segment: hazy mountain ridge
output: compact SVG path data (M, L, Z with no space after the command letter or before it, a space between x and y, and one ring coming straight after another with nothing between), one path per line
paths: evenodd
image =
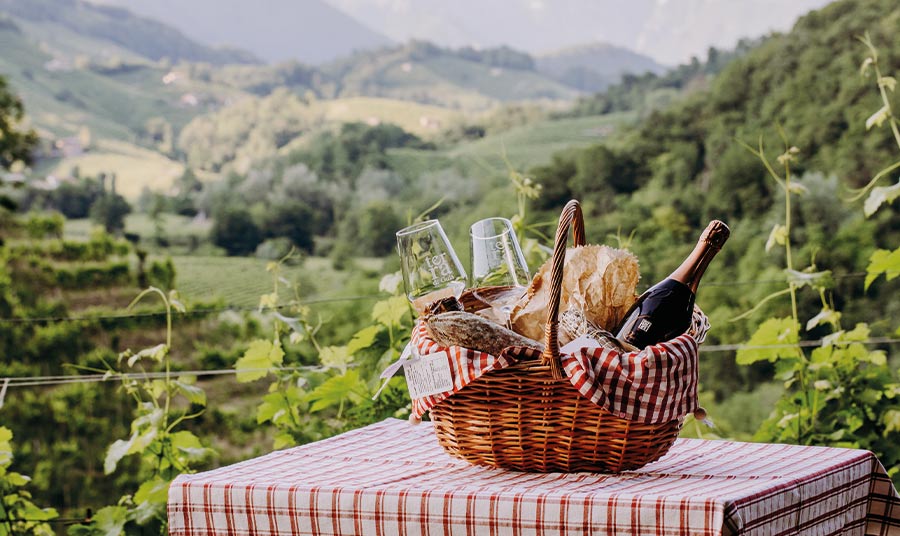
M588 92L600 91L619 81L624 73L641 74L648 72L659 74L667 69L649 57L624 48L606 43L595 43L571 47L536 56L536 66L537 70L571 87Z
M157 19L178 29L195 39L208 45L229 45L247 49L267 62L279 62L293 59L312 64L321 64L357 51L392 45L392 40L367 26L362 20L351 17L321 0L268 0L262 4L243 0L94 0L99 2L125 7L139 14Z
M754 38L774 30L786 32L800 14L826 4L830 0L793 0L789 2L774 0L632 0L625 2L586 0L518 0L510 1L458 0L451 2L436 0L327 0L335 6L397 41L426 38L446 46L480 45L485 47L503 44L535 54L589 42L606 42L650 56L658 62L669 65L689 62L691 56L704 57L707 47L732 48L742 38Z
M0 13L5 13L13 18L40 25L41 35L35 36L44 39L53 39L53 32L58 29L75 33L108 43L154 61L165 58L175 61L200 61L216 64L239 63L259 63L258 59L249 52L228 48L214 48L200 44L172 27L157 21L135 15L127 10L111 6L97 5L79 0L0 0Z
M534 69L534 60L530 55L505 47L483 50L468 48L453 50L422 41L414 41L405 45L358 53L322 67L322 72L334 83L332 96L343 97L362 95L402 99L459 109L482 109L502 101L517 101L541 99L568 100L578 96L577 91L545 76Z

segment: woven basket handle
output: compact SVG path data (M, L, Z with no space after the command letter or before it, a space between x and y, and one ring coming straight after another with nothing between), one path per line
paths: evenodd
M554 379L560 379L564 377L559 353L558 340L558 325L563 276L563 267L565 259L569 230L571 225L573 232L574 246L583 246L585 242L585 235L583 217L579 202L571 199L566 205L561 213L555 240L551 269L551 282L547 321L545 329L545 348L541 356L541 362L546 365L550 365Z

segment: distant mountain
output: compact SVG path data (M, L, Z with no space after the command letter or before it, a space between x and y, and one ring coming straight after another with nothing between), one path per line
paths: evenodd
M478 50L471 48L453 50L422 41L414 41L402 46L358 53L348 58L333 62L321 68L324 79L333 83L333 97L370 96L408 100L458 109L484 109L502 101L551 100L564 100L576 98L578 91L535 71L535 61L530 55L505 47Z
M589 92L601 91L620 80L624 73L643 74L647 72L659 74L665 71L664 67L648 57L617 46L601 43L597 43L563 49L555 52L537 56L536 67L538 71L576 89Z
M267 0L260 2L244 0L93 0L99 2L122 6L142 15L154 18L173 26L191 37L209 45L224 45L242 48L269 62L293 60L314 64L324 63L360 50L370 49L391 44L391 40L321 0Z
M759 36L773 30L786 31L801 14L826 4L829 0L633 0L626 1L598 0L453 0L328 0L332 5L395 40L427 39L445 46L497 46L503 44L534 54L590 42L607 42L647 55L664 64L673 65L690 61L691 56L705 57L708 46L731 48L742 38Z
M75 44L74 49L58 50L61 55L72 55L92 49L91 57L110 49L116 49L152 60L167 58L171 60L201 61L216 64L239 63L258 63L258 59L251 54L240 50L225 48L213 48L197 43L173 28L159 22L135 15L124 9L111 6L96 5L80 0L0 0L0 13L4 13L20 23L43 41L53 42L72 34L78 35L78 39L68 40L67 45ZM93 41L85 46L84 39Z

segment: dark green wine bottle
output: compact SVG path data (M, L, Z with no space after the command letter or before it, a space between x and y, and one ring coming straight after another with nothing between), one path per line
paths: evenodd
M695 296L700 280L711 260L716 255L730 235L730 230L727 225L718 220L714 220L707 226L694 249L681 265L666 278L643 293L632 306L614 331L618 339L641 349L647 346L668 340L683 334L691 325Z

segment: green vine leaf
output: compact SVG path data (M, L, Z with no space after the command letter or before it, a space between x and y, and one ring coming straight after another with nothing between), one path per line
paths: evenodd
M310 408L311 413L340 405L345 400L358 403L370 395L366 384L360 377L356 370L349 370L342 375L330 378L320 385L308 395L309 400L313 402Z
M243 383L254 381L262 378L266 376L271 368L281 366L283 363L284 353L280 344L264 339L258 339L251 342L247 350L241 358L239 358L235 364L236 376L237 381Z
M746 365L765 360L773 362L780 359L797 357L797 349L799 326L792 318L772 318L762 323L744 347L737 351L737 364Z
M114 472L118 463L124 456L128 454L136 438L136 435L132 435L128 440L117 440L112 443L108 449L104 462L104 473L108 475Z
M135 521L139 524L144 524L160 514L164 512L167 501L167 496L170 483L157 475L151 479L143 482L133 496L133 500L136 505L134 515Z
M129 357L127 363L129 367L133 367L136 362L144 358L149 358L159 363L165 358L168 353L168 347L164 344L158 344L158 345L148 348L143 349Z
M830 381L826 380L818 380L813 383L813 387L817 390L822 391L826 391L831 389L832 385Z
M5 478L6 482L16 487L21 487L27 485L31 480L31 478L16 472L8 472Z
M275 389L263 397L263 402L257 408L257 424L269 421L278 426L282 425L289 426L297 423L297 412L304 412L309 408L304 396L304 392L299 386L283 386L279 389ZM278 386L277 382L272 385Z
M168 292L168 301L174 310L181 313L186 313L186 308L184 304L180 299L178 291L173 289Z
M808 321L806 325L806 330L809 331L822 324L829 324L836 328L838 325L842 314L829 308L823 308L819 313Z
M391 294L396 294L401 286L402 284L402 273L398 271L384 276L382 278L379 282L379 290Z
M872 65L873 65L874 61L872 57L867 57L863 62L860 67L860 75L865 76Z
M183 376L173 382L173 384L178 392L180 392L190 403L205 406L207 402L207 397L205 391L201 388L194 385L197 377L189 376Z
M169 435L172 447L178 452L181 453L186 460L193 462L203 460L213 452L211 449L204 447L197 436L191 432L186 430L182 430Z
M152 398L157 399L166 393L168 387L165 380L160 379L156 380L153 380L144 384L145 388L151 396Z
M806 195L809 191L808 187L798 182L794 181L788 185L788 192L799 195Z
M373 308L372 319L387 327L400 325L404 315L408 313L409 307L407 299L402 296L393 296L387 299L377 302Z
M378 335L383 329L381 325L374 325L365 328L357 332L350 341L347 346L347 350L350 354L354 354L363 349L368 348L374 343Z
M768 252L776 245L785 245L787 238L787 226L780 224L776 224L771 231L765 246L765 251Z
M277 307L278 297L277 293L271 293L260 296L259 309L261 311L265 309L274 309Z
M12 432L8 428L0 426L0 476L6 473L6 469L12 464L13 456L11 442L13 436Z
M278 450L289 447L294 446L296 442L291 434L287 432L282 432L275 436L273 443L273 449Z
M881 421L885 424L884 434L886 437L889 433L896 432L900 432L900 410L890 409L885 412Z
M866 130L870 130L874 126L879 127L889 118L890 114L890 107L886 104L877 111L870 116L865 122Z
M868 362L877 367L885 367L887 364L887 357L884 351L876 350L877 351L868 352L862 360Z
M344 372L351 361L353 357L349 351L347 346L328 346L322 348L320 352L320 360L326 368L336 368Z
M875 213L884 203L890 204L900 196L900 182L892 186L884 187L876 187L872 189L864 204L864 214L868 217Z
M292 344L299 344L305 340L305 336L302 332L296 331L291 331L289 338L289 342Z
M124 528L128 520L128 511L126 507L122 506L107 506L97 511L92 518L92 522L88 525L72 525L68 531L69 536L119 536L124 533Z
M795 270L785 270L788 283L792 283L797 289L806 286L819 290L828 290L834 287L834 280L830 270L815 272L803 272Z
M858 323L853 329L844 333L841 339L842 342L863 342L869 339L871 331L867 323Z
M893 251L881 249L874 251L870 257L864 286L866 290L881 274L885 274L886 280L890 281L900 275L900 248Z
M277 311L273 312L273 316L279 320L284 323L289 327L295 332L302 332L304 329L301 323L300 319L286 316Z

